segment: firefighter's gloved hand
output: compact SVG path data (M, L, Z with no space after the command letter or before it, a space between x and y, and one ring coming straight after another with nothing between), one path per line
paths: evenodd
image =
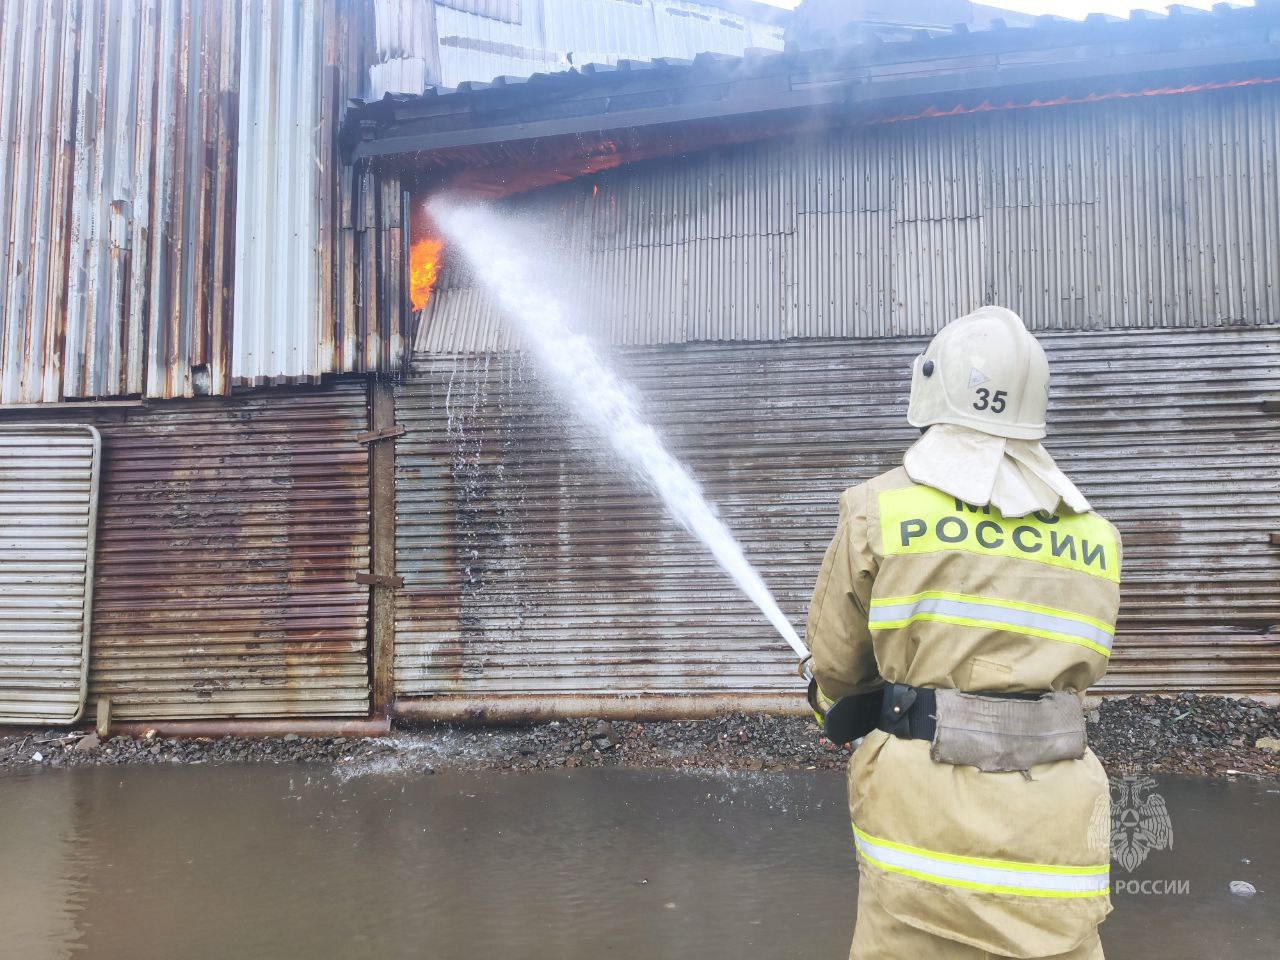
M807 690L807 700L812 710L814 719L820 729L825 729L825 710L820 705L820 692L819 692L816 679L810 677Z
M814 719L820 729L823 728L823 715L825 711L815 677L812 672L811 665L812 656L808 656L798 662L797 669L798 675L807 682L806 698L813 712Z
M818 686L817 681L808 668L808 661L807 659L800 664L801 673L808 681L806 697L811 708L816 722L820 729L824 729L825 717L828 708L832 705L832 701L823 694Z
M810 657L799 664L799 673L808 680L807 699L818 725L828 739L839 745L856 744L878 724L883 696L880 688L869 693L852 695L836 700L827 697L821 690L809 666Z

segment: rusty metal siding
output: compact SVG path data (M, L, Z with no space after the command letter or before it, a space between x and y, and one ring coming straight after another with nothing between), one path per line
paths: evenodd
M0 723L69 724L80 717L86 698L100 458L100 436L92 426L59 424L0 424Z
M113 717L130 720L366 714L369 696L367 647L368 591L355 577L369 568L368 451L355 437L367 427L365 384L348 382L317 390L279 389L221 398L151 404L101 419L105 457L99 523L89 699L110 696Z
M4 5L0 54L6 67L0 71L0 173L19 184L5 215L0 213L0 246L9 248L0 268L9 296L0 298L0 327L5 331L0 403L55 401L65 396L190 395L197 367L216 391L230 386L208 332L218 326L223 306L217 292L229 284L228 266L217 255L231 228L232 211L217 166L218 148L234 124L234 90L226 66L236 48L225 32L238 7L208 2L180 5L162 0L104 0L100 2L15 0Z
M985 301L1009 305L1035 330L1196 327L1280 323L1280 220L1258 213L1280 209L1280 85L1270 85L893 123L792 140L754 144L618 169L505 201L547 227L549 244L565 251L568 279L581 282L585 314L600 338L619 345L812 337L924 335ZM418 328L415 349L424 353L508 349L513 345L490 300L449 264Z
M0 204L0 403L56 397L60 358L57 347L62 325L58 318L65 312L65 278L55 275L66 268L54 253L65 240L65 225L58 216L59 200L70 190L71 170L66 148L75 120L72 85L63 68L63 55L75 42L74 18L66 3L7 2L0 7L0 183L5 184L6 200Z
M233 314L227 340L233 384L313 382L325 374L400 370L405 349L400 215L403 205L398 174L343 164L337 133L346 104L366 93L367 68L373 53L373 10L364 0L240 0L237 127L234 156L237 219L235 224Z
M694 542L598 453L597 443L567 431L564 413L519 354L421 358L396 393L397 419L408 431L397 442L397 564L405 586L397 592L397 696L542 697L714 692L756 696L795 688L790 652ZM1055 373L1049 446L1099 509L1121 527L1126 547L1122 619L1107 689L1280 690L1280 550L1267 540L1280 526L1280 423L1261 403L1280 394L1280 328L1235 328L1210 330L1047 332L1042 336ZM916 434L904 421L910 359L925 346L923 337L702 344L620 349L620 364L675 452L689 464L794 623L802 623L821 556L834 528L840 490L896 465Z
M318 243L323 144L319 119L321 104L322 37L321 6L318 0L295 0L284 4L266 0L244 0L241 35L237 208L240 212L236 237L232 375L242 380L300 377L330 369L333 345L330 331L322 330L320 255Z
M8 0L0 5L0 181L9 186L9 202L0 205L0 404L51 402L68 398L138 396L161 398L229 393L235 385L316 380L324 374L398 369L404 344L399 302L380 293L376 272L356 269L367 241L359 210L367 201L380 212L397 180L342 166L336 132L346 103L363 93L372 46L372 15L361 0ZM399 193L380 222L399 217Z

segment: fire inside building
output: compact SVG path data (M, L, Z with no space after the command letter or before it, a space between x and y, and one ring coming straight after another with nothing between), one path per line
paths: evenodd
M378 730L392 719L695 715L725 710L796 710L803 701L789 650L688 535L573 427L496 308L431 226L426 202L438 193L483 200L542 225L571 295L677 454L688 463L794 622L801 623L842 488L893 466L912 437L904 419L910 361L945 322L987 302L1014 308L1045 343L1054 372L1049 448L1125 538L1124 600L1111 671L1099 691L1280 692L1280 81L1280 4L1075 22L966 13L954 29L861 22L823 31L813 21L744 3L651 3L722 31L689 60L656 35L613 45L557 38L561 4L334 0L80 4L3 4L0 171L14 201L0 210L0 723L65 723L107 712L119 728Z

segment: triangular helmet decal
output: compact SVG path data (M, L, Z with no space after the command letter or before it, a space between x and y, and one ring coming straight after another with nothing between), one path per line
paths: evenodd
M971 367L971 371L968 386L971 388L976 387L984 383L988 382L990 378L975 367Z

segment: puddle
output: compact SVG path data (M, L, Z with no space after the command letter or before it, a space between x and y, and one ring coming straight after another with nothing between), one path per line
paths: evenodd
M439 960L500 956L529 960L648 960L696 955L705 960L845 957L852 928L855 872L840 773L718 773L596 769L528 774L414 774L399 768L344 778L326 767L210 766L82 768L0 776L0 932L6 957L130 960L140 956L202 958L430 957ZM1131 883L1102 932L1110 956L1132 960L1179 957L1273 958L1280 938L1280 914L1272 902L1280 891L1280 795L1273 784L1165 780L1156 783L1172 822L1172 849L1152 850L1132 873L1117 866L1112 878ZM1251 899L1229 893L1232 880L1246 880L1259 890Z

